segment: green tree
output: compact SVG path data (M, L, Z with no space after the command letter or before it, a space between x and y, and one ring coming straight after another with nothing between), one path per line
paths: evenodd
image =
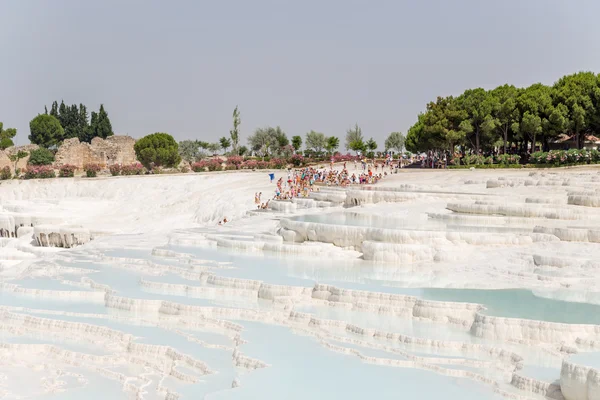
M54 101L51 106L51 110L49 115L50 115L58 119L59 119L59 116L58 105L57 101Z
M153 133L155 134L148 135L140 139L135 143L134 148L137 158L147 169L151 169L155 167L175 167L180 163L181 159L177 143L172 136L166 133Z
M334 136L331 136L327 138L325 147L327 151L331 154L335 154L334 153L339 147L339 138L338 138Z
M239 126L241 123L240 114L237 105L233 112L233 128L230 132L230 137L233 148L233 153L239 156L238 146L239 148Z
M527 126L521 123L526 112L530 115L540 117L542 126L547 125L549 116L553 111L553 105L554 89L540 83L536 83L520 91L516 101L519 112L519 118L513 122L511 131L514 133L514 139L522 144L521 149L522 153L526 151L531 135L527 132L521 130L521 126ZM536 140L541 139L547 148L551 138L546 132L542 131L539 137L536 133Z
M286 133L278 126L277 126L272 134L275 137L277 144L276 143L279 153L285 146L289 145L289 140L287 137Z
M292 142L291 140L292 145L296 152L300 150L302 146L302 137L298 135L292 137Z
M81 142L86 141L84 140L89 127L88 113L86 106L80 103L77 119L77 136Z
M3 150L9 147L15 146L12 139L16 136L17 130L14 128L9 128L5 129L3 128L3 124L4 123L0 122L0 150Z
M55 147L62 142L64 135L64 131L59 121L52 115L40 114L30 121L30 133L29 138L30 142L46 148L51 148Z
M39 148L31 151L29 161L28 159L28 164L33 165L51 165L55 161L55 157L53 152L43 147Z
M68 109L63 100L62 99L59 107L58 110L58 119L61 124L62 127L68 126Z
M362 145L364 141L361 128L356 123L355 126L349 129L346 133L345 144L346 150L361 151L362 148L356 148Z
M555 91L555 100L554 105L563 104L568 108L568 123L570 131L574 134L577 148L582 148L587 134L598 131L600 127L600 89L598 80L598 76L591 72L580 72L575 74L564 76L555 83L553 87Z
M520 123L519 130L525 135L531 139L532 143L532 152L535 151L535 147L537 142L537 135L541 134L542 130L542 124L540 116L526 111Z
M185 140L178 143L178 150L181 158L189 163L192 163L206 157L206 153L205 153L200 150L201 146L200 147L201 142L192 140Z
M22 150L17 151L19 152L9 155L9 158L14 164L15 175L17 175L17 165L19 160L24 158L27 157L28 153Z
M405 139L401 132L391 132L385 141L385 152L392 150L401 155L404 145Z
M215 143L209 143L207 147L208 151L213 155L218 153L218 152L221 148L221 144L217 142Z
M248 142L252 150L263 157L269 155L272 148L277 148L279 141L277 135L277 130L274 128L268 127L256 129L254 133L248 138Z
M111 123L107 113L105 110L103 105L101 104L99 109L97 121L97 125L95 130L96 136L101 137L103 140L110 136L114 135Z
M240 156L244 156L244 155L248 154L248 149L247 147L242 145L238 149L238 153Z
M231 140L224 136L225 137L221 137L219 141L220 146L223 151L226 152L229 147L231 147Z
M315 153L320 154L327 144L327 139L325 134L311 130L311 131L306 134L306 149L312 149Z
M507 153L508 140L512 125L519 119L519 111L517 107L517 98L519 94L519 90L512 85L503 85L493 90L491 94L495 99L495 113L497 121L497 129L502 137L504 153Z
M348 148L353 151L355 151L358 155L358 152L365 152L367 148L365 143L364 143L363 139L359 138L354 140L349 143Z
M378 145L376 142L373 138L370 138L366 143L366 148L372 152L373 152L377 149Z
M467 90L457 99L460 108L466 111L468 120L473 129L474 137L468 137L478 155L482 146L482 142L489 145L491 142L491 135L497 124L497 120L493 117L495 100L490 93L481 88Z

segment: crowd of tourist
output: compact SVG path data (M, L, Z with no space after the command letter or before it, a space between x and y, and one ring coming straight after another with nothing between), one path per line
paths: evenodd
M364 161L364 167L362 172L350 172L345 162L341 170L337 170L332 167L329 169L309 167L293 170L288 168L287 179L282 177L277 180L273 199L280 200L287 200L299 197L308 197L311 192L318 192L320 186L332 186L345 187L351 185L370 184L374 184L389 174L385 170L385 163L377 164L368 164ZM263 208L264 203L260 199L261 193L255 195L255 202L258 208ZM391 167L390 172L394 169Z

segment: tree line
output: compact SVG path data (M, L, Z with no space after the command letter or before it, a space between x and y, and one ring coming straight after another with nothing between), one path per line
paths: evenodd
M464 153L471 151L478 155L486 152L521 153L534 152L538 143L544 151L548 151L551 143L563 135L572 137L577 148L582 149L586 136L600 131L600 76L590 72L580 72L562 77L551 86L537 83L525 88L520 88L506 84L491 90L481 88L469 89L459 96L440 97L426 105L426 111L418 115L417 122L407 131L406 142L407 150L417 153L433 150L449 151L452 155L457 147Z
M239 145L239 137L241 121L239 108L235 107L233 114L233 127L230 131L230 137L223 136L217 142L211 143L199 140L185 140L179 142L179 153L182 159L191 163L215 154L222 150L224 154L243 156L248 156L252 154L261 157L269 157L288 158L292 155L302 153L306 156L317 157L322 157L335 154L340 147L340 139L335 136L328 136L324 133L311 130L303 136L295 135L290 138L280 126L272 127L268 126L258 128L247 138L248 146ZM378 148L377 142L372 138L366 140L359 125L354 126L346 131L345 142L345 150L359 153L371 158L375 156L375 152ZM392 132L386 139L384 143L386 152L390 151L398 153L403 153L405 138L401 132Z
M67 106L62 100L59 106L58 101L53 101L49 112L46 106L43 114L39 114L30 121L30 133L29 138L30 142L46 148L56 148L66 139L77 138L82 142L91 142L93 138L98 137L105 139L110 136L114 135L109 117L103 105L101 104L98 112L91 111L91 118L88 114L86 106L82 104Z

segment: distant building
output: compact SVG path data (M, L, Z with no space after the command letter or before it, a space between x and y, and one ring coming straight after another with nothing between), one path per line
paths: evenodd
M575 135L560 134L557 139L550 143L550 150L566 150L578 147L577 146ZM590 134L585 136L584 148L589 150L593 149L597 149L600 145L600 138Z

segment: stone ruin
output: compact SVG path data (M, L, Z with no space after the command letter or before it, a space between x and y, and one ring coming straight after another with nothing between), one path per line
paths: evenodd
M86 164L94 163L106 167L115 164L129 164L136 163L137 160L134 149L135 139L129 136L111 136L106 139L97 137L92 140L90 144L84 142L80 142L77 137L65 140L58 150L55 156L55 167L66 164L73 165L80 169Z
M21 159L17 163L17 168L21 169L25 169L29 160L29 155L31 151L39 148L39 146L34 144L28 144L30 145L18 146L13 146L8 148L4 150L0 150L0 170L7 166L11 169L11 174L14 174L15 167L15 163L10 160L10 156L19 152L20 151L24 151L28 153L27 156Z
M137 163L137 160L134 149L135 139L129 136L111 136L106 139L97 137L93 139L91 143L80 142L78 138L66 139L59 148L55 156L54 168L58 168L62 165L67 164L73 165L81 170L85 164L94 163L106 167L115 164L128 164ZM25 169L29 160L29 153L33 150L38 149L40 146L33 144L10 147L4 150L0 150L0 170L6 166L10 168L12 175L15 171L15 163L10 160L10 155L15 154L19 151L26 151L28 155L18 161L17 168L21 169Z

